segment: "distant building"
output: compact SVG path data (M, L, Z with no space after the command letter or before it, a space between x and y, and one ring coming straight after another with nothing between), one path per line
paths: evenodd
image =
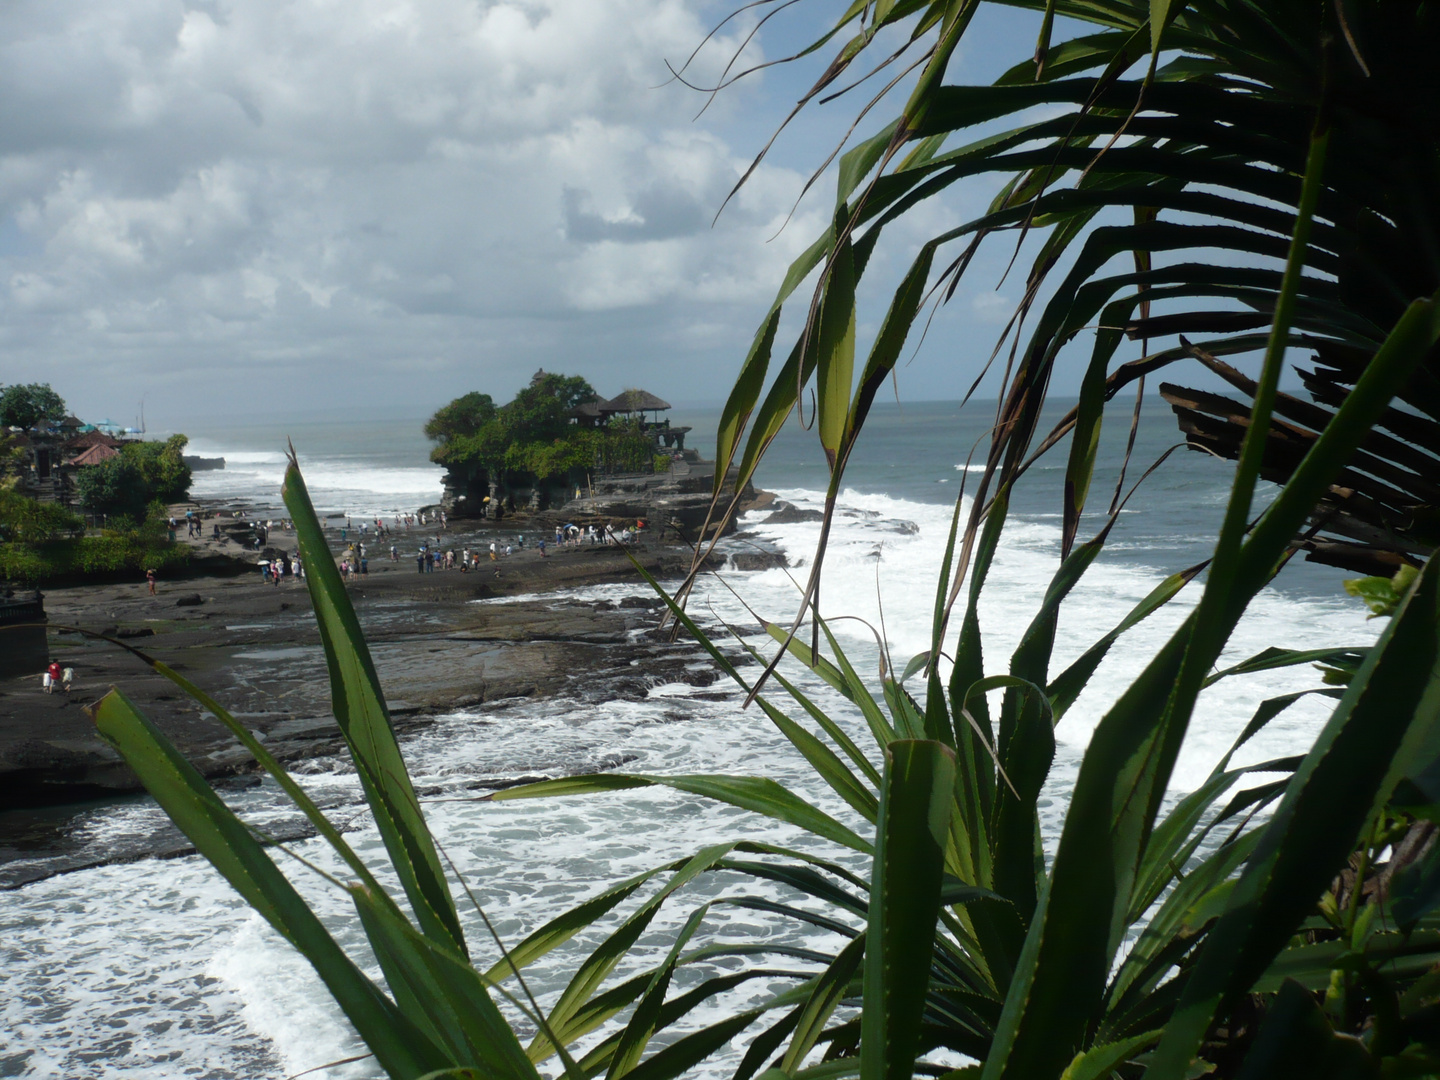
M669 403L644 390L629 388L610 399L596 399L583 403L570 411L569 417L580 426L594 427L605 426L614 417L636 418L644 430L653 436L657 450L663 448L684 451L684 436L690 431L690 427L672 427L668 419L661 420L660 413L673 408ZM647 412L651 419L645 420Z
M99 464L118 455L125 442L83 423L71 415L55 423L21 432L12 430L12 437L23 453L19 466L19 491L41 501L70 505L74 497L73 475L78 469Z

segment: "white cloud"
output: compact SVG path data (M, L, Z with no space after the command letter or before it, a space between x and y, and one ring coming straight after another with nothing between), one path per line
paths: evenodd
M731 147L712 127L690 123L697 96L666 81L665 61L686 58L709 27L690 0L31 0L0 9L0 274L0 381L47 376L75 400L142 386L162 401L173 384L175 408L194 404L201 373L297 362L317 386L380 385L411 394L409 373L422 363L435 374L422 402L477 386L507 392L540 363L618 382L639 350L698 349L708 359L738 357L786 265L823 225L823 216L803 216L772 242L802 182L793 171L763 167L713 229L711 220L758 144ZM738 44L743 25L724 37L695 73L703 83ZM730 124L751 97L742 89L721 97L714 123ZM722 393L731 372L720 369L702 389L687 370L683 393ZM82 391L54 371L79 364L95 372ZM623 332L606 313L631 312Z

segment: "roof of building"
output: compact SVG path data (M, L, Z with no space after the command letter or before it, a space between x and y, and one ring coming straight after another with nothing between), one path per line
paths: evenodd
M59 421L55 425L61 428L79 428L84 426L83 421L72 415L68 415Z
M597 398L580 404L570 410L567 415L571 418L600 417L603 402Z
M633 388L624 390L619 395L600 405L600 412L605 413L624 413L667 410L673 406L657 397L643 390Z
M86 466L97 465L105 461L119 456L119 451L110 446L103 444L95 444L88 447L81 453L70 460L68 464L78 466Z
M96 430L92 430L68 440L65 445L66 449L73 452L98 445L114 448L122 445L119 440L103 432Z

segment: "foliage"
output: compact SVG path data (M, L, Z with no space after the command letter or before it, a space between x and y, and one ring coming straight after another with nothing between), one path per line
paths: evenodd
M0 427L32 428L42 421L58 421L66 415L67 407L63 399L46 383L6 385L0 392Z
M432 451L431 459L446 466L455 475L470 477L484 474L509 477L518 482L541 482L593 469L595 461L610 457L648 460L652 441L642 436L636 423L620 421L599 429L570 424L568 412L597 395L584 378L540 371L510 402L496 410L490 396L473 392L444 405L426 424L425 433L440 444Z
M438 410L425 424L424 432L427 437L443 446L458 437L472 436L482 427L494 418L497 410L490 395L477 392L470 392L452 401Z
M21 473L25 458L25 452L20 440L4 430L0 430L0 490L11 491L18 487Z
M63 583L138 575L147 568L166 569L182 565L188 560L189 550L167 542L165 530L165 504L152 504L140 525L119 514L101 536L85 536L83 518L56 504L41 502L13 492L0 491L0 579L38 585Z
M188 442L187 436L176 434L163 442L135 442L125 444L117 457L77 470L75 477L76 494L81 504L96 512L123 514L142 521L146 516L148 507L152 502L173 503L187 498L191 482L191 470L183 459L183 451Z
M22 543L31 546L48 542L62 535L80 533L84 527L83 519L58 504L41 502L13 491L0 490L0 543Z
M54 585L122 579L138 580L148 567L163 571L181 568L190 560L190 549L133 531L108 531L101 535L52 540L41 544L0 543L0 579L32 585Z
M1391 577L1374 576L1349 580L1343 583L1346 592L1363 600L1371 610L1370 618L1393 615L1418 573L1415 567L1406 564Z

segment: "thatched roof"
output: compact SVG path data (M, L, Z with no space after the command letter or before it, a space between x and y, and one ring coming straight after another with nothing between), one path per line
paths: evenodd
M600 412L613 413L627 413L668 410L672 406L654 395L639 389L628 389L601 405Z
M97 443L88 447L81 453L69 461L69 465L80 466L86 466L97 465L105 461L119 456L119 451L110 446L101 443Z
M598 418L601 414L602 401L597 398L580 404L568 411L567 416L574 419L591 418Z

